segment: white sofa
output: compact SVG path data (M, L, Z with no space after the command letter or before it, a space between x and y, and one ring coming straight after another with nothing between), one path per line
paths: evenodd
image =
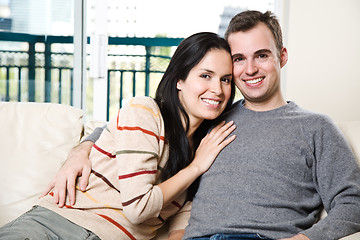
M46 186L51 180L62 164L71 148L79 143L84 134L91 131L93 127L100 124L92 122L85 127L83 117L83 111L69 106L50 103L16 103L0 102L0 161L1 165L0 172L0 226L12 220L20 215L30 209ZM360 121L346 122L338 123L340 127L349 141L358 159L360 159ZM360 233L357 233L342 240L360 240ZM163 239L167 234L163 232L157 239Z

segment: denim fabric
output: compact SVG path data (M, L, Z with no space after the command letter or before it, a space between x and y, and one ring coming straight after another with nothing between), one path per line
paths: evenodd
M100 240L99 237L90 231L69 221L61 216L45 208L39 206L35 206L30 210L13 221L1 227L0 228L0 239L3 240L56 240L62 239L83 240Z
M255 233L247 233L243 234L217 234L207 237L193 238L189 240L272 240L269 238L267 238Z

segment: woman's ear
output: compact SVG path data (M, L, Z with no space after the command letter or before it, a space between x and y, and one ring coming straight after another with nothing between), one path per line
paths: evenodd
M181 86L182 80L178 80L177 83L177 90L181 91L179 90L181 90Z

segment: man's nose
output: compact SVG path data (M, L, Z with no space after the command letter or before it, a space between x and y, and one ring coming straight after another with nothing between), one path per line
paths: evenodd
M258 68L255 62L253 61L248 61L246 64L246 69L245 67L246 74L251 75L253 75L258 72Z

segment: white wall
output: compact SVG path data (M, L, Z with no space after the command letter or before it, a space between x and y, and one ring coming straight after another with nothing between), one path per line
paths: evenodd
M283 0L283 6L281 16L283 25L285 42L289 55L289 60L284 69L282 85L286 99L293 100L306 109L324 113L332 117L335 121L360 120L360 14L360 0Z

